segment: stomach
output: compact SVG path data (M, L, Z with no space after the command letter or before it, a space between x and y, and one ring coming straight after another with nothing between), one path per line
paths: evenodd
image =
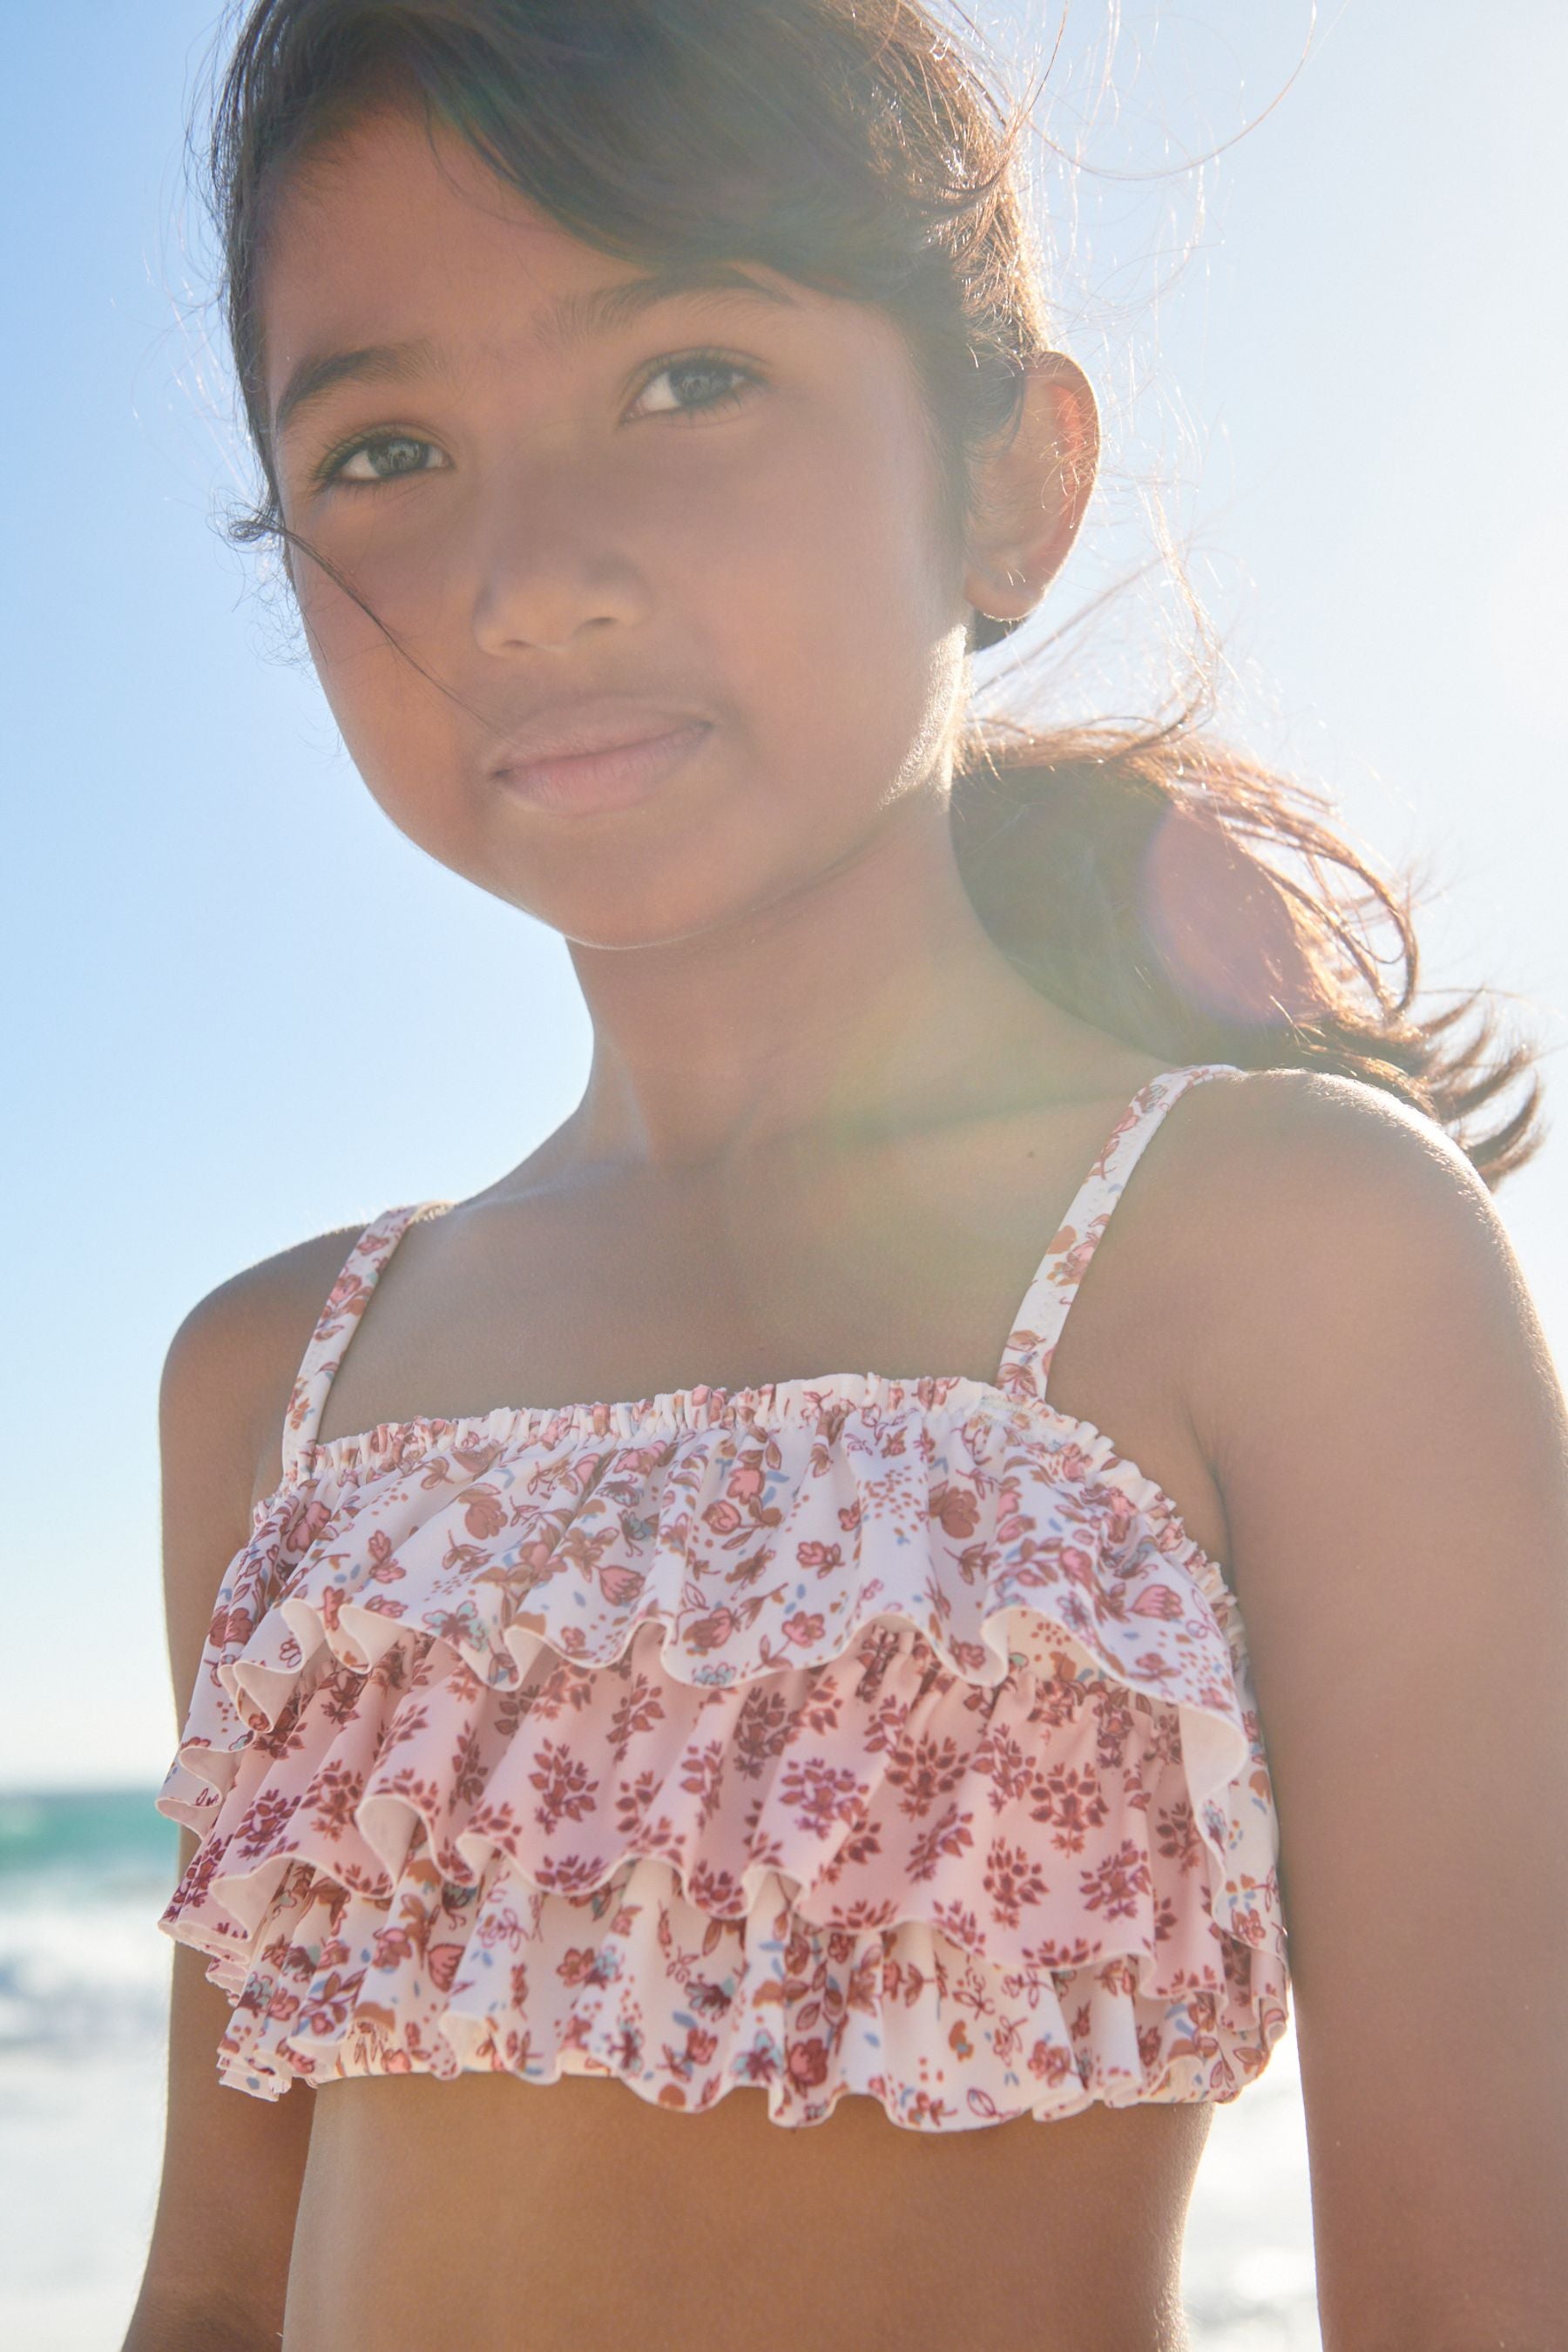
M315 2104L294 2240L281 2352L606 2352L623 2343L639 2352L1185 2352L1179 2273L1184 2218L1213 2111L1203 2102L1152 2104L931 2134L893 2123L873 2096L846 2093L825 2122L793 2129L768 2123L763 2086L737 2085L699 2116L671 2111L605 2077L568 2074L552 2084L477 2073L448 2081L421 2074L350 2079L291 2091Z

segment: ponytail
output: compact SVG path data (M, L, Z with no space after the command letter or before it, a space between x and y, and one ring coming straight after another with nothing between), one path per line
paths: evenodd
M1500 1038L1497 1008L1481 990L1417 1018L1418 953L1407 886L1398 890L1333 831L1326 801L1196 730L1193 707L1154 730L1110 721L1039 733L995 720L963 739L956 755L951 812L960 870L985 929L1025 977L1068 1013L1173 1064L1222 1060L1247 1068L1315 1068L1361 1079L1391 1093L1446 1128L1490 1188L1540 1148L1541 1083L1528 1045ZM1524 1099L1499 1124L1476 1116L1521 1078Z

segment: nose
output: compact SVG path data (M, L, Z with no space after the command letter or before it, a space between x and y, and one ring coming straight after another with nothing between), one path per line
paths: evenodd
M649 586L626 546L624 498L617 501L623 520L619 530L602 484L598 494L569 461L548 462L536 454L531 463L513 468L504 482L491 482L476 529L473 627L479 650L501 657L530 650L563 650L585 626L641 619L649 608Z

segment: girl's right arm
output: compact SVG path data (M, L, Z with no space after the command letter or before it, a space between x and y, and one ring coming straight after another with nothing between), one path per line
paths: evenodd
M205 1979L205 1956L179 1945L173 1956L164 2152L157 2210L141 2291L121 2352L274 2352L281 2336L294 2224L308 2152L313 2094L300 2084L272 2104L220 2084L216 2053L230 2012L226 1996ZM193 1689L224 1569L249 1536L252 1496L268 1427L280 1417L321 1293L315 1287L324 1258L321 1242L282 1254L218 1286L191 1311L169 1345L160 1391L163 1574L169 1655L179 1721ZM183 1871L199 1843L193 1831L180 1830L179 1867Z

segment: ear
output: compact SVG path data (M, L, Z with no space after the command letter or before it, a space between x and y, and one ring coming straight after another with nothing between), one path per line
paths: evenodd
M977 612L997 621L1016 622L1036 606L1070 552L1096 478L1100 446L1098 407L1090 383L1079 365L1064 352L1053 351L1028 365L1016 423L976 469L975 512L968 541L963 597Z

